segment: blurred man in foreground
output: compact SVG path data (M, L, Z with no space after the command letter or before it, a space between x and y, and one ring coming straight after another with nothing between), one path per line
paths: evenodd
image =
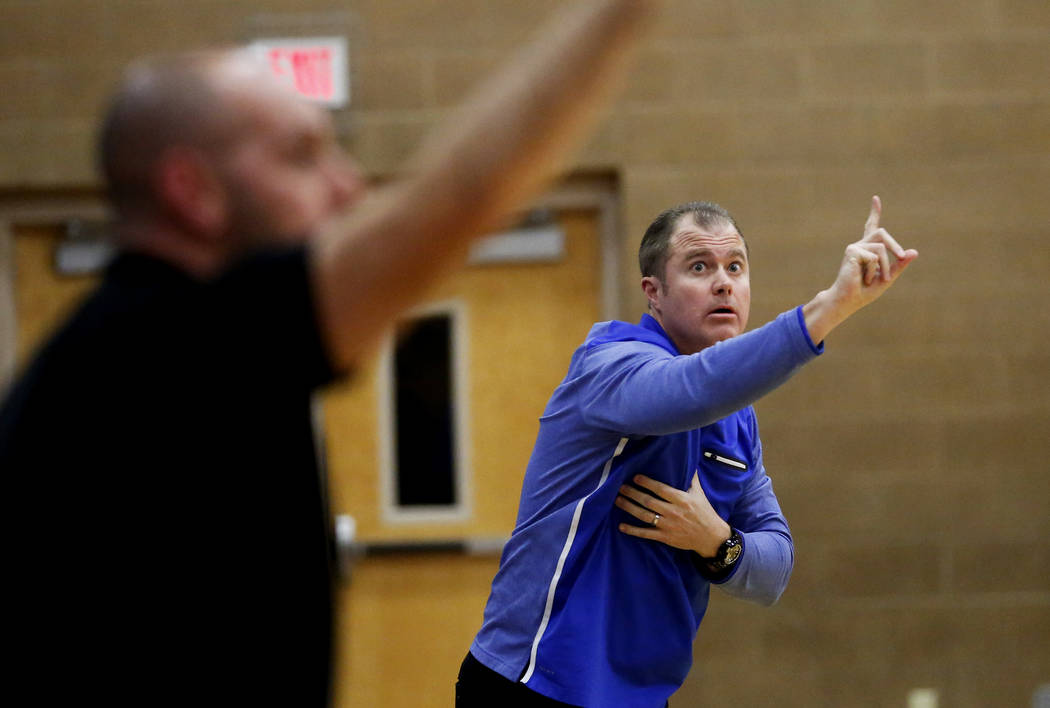
M202 52L143 62L127 71L101 130L100 157L116 215L120 252L99 288L41 350L12 388L0 413L0 467L10 484L9 620L5 640L20 659L10 672L40 705L100 699L107 705L325 705L329 696L332 613L329 530L310 421L310 394L354 366L396 315L422 298L434 281L463 261L470 239L497 225L539 189L588 126L656 1L600 0L573 7L428 142L396 182L368 196L353 164L337 145L328 115L285 92L242 52Z

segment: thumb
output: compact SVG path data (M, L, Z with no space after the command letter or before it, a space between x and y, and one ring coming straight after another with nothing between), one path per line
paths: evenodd
M694 472L690 487L690 493L701 498L706 502L707 498L702 486L697 472Z
M698 472L694 472L689 492L690 496L693 498L694 508L700 515L700 518L711 518L717 515L701 485Z

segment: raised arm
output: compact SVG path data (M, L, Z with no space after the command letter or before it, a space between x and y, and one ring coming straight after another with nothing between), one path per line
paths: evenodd
M600 0L576 4L541 30L539 37L478 91L459 112L424 145L401 179L378 191L323 234L315 250L314 267L321 326L336 364L347 366L357 359L397 314L417 302L440 277L464 261L471 239L496 226L554 175L563 156L579 143L596 118L598 109L626 68L628 56L651 12L662 3L653 0Z
M692 355L673 356L651 345L637 342L620 342L595 347L587 352L578 384L582 416L590 424L619 434L634 435L664 435L707 425L756 401L782 384L820 352L807 337L798 308L794 308L759 328L716 344Z

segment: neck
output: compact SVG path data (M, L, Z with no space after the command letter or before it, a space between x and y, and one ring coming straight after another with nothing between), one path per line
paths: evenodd
M229 263L229 255L218 248L217 241L198 238L165 224L149 221L127 219L120 223L117 230L118 245L125 250L144 254L166 262L198 279L205 280L213 277Z
M691 348L684 342L675 337L673 333L666 327L659 313L650 306L648 309L648 314L655 319L662 329L667 338L670 339L676 350L681 354L691 354L700 350L695 350Z

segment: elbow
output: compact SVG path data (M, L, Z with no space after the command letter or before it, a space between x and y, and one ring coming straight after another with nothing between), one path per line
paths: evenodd
M794 560L793 546L789 543L787 549L787 556L785 564L782 571L773 583L771 583L767 590L758 600L758 603L766 607L771 607L777 604L783 594L786 590L793 570Z
M767 566L770 572L759 581L754 583L747 594L749 600L765 607L771 607L776 605L787 588L794 565L794 556L793 545L788 542L781 545L782 553L778 562L771 566Z
M749 599L753 602L764 607L772 607L777 604L787 587L787 576L780 582L758 590L750 595Z
M787 583L786 579L783 583L756 598L756 602L762 606L767 607L771 607L777 604L787 587Z

